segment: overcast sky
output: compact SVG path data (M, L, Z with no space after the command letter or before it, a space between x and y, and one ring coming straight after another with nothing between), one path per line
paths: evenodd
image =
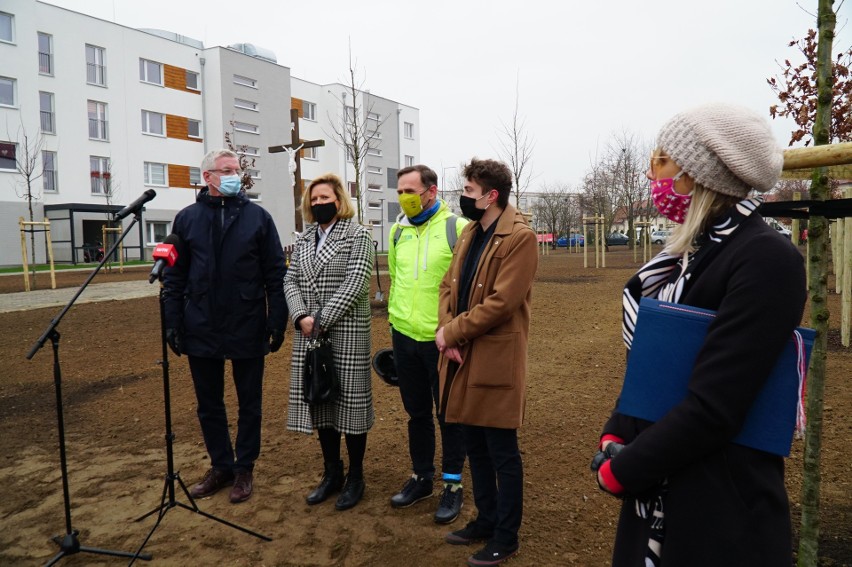
M225 2L214 0L48 0L57 5L131 27L165 29L203 41L206 47L245 42L272 50L294 76L315 83L346 82L349 40L365 81L363 86L376 95L420 108L421 160L439 172L474 157L498 157L500 124L511 122L518 85L520 114L536 144L532 161L536 177L531 188L558 182L576 187L594 158L618 132L629 131L651 143L662 123L680 110L709 101L738 102L768 116L768 107L778 101L765 79L780 72L777 62L789 58L798 63L800 54L786 44L816 25L817 0L715 0L709 3L678 0L612 0L608 2L556 0L494 1L476 0L342 0ZM847 0L840 9L834 52L852 44L852 0ZM786 147L792 122L776 120L773 126L779 144Z

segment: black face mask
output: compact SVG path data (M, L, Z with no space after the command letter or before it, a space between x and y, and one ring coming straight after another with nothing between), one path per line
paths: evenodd
M476 202L486 196L484 195L478 199L471 198L461 194L459 201L460 209L465 217L473 221L479 221L484 214L486 209L480 209L476 207Z
M337 208L335 202L331 202L315 205L311 205L311 210L316 222L322 225L331 222L335 217L337 213Z

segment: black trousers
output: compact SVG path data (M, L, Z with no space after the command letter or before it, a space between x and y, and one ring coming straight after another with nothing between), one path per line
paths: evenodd
M517 442L517 430L466 425L462 425L473 485L474 500L478 513L475 522L486 530L494 530L493 540L505 546L513 546L517 544L523 509L523 466Z
M251 471L260 453L262 406L262 384L264 369L264 357L232 360L233 377L238 400L238 412L236 450L232 447L224 398L224 359L205 358L189 356L189 363L198 404L197 412L205 443L213 467L220 470Z
M404 408L409 416L408 427L409 449L413 471L417 475L429 478L434 477L435 471L434 461L436 446L433 406L438 417L438 421L441 432L442 456L442 472L452 474L462 474L465 457L461 425L445 423L443 415L438 413L439 403L439 382L438 363L439 353L434 341L420 342L394 330L392 334L395 367L399 381L399 388Z

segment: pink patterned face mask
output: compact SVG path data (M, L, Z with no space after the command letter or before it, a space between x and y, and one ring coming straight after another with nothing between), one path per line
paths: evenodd
M653 180L650 183L652 201L660 213L667 218L672 221L679 224L683 223L692 198L691 194L686 195L682 195L674 191L674 182L684 174L684 171L680 171L672 178Z

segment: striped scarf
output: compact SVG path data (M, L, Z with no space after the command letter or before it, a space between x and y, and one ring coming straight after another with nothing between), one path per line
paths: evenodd
M648 297L678 304L694 282L709 259L716 255L724 243L736 230L758 207L764 201L758 197L741 201L724 214L703 234L696 241L693 252L677 256L662 252L638 270L636 274L627 282L623 292L623 318L622 323L623 339L627 348L631 349L641 297ZM655 494L646 499L634 501L636 515L649 523L650 532L645 559L645 567L659 567L661 561L664 537L664 504L669 485L665 479Z

